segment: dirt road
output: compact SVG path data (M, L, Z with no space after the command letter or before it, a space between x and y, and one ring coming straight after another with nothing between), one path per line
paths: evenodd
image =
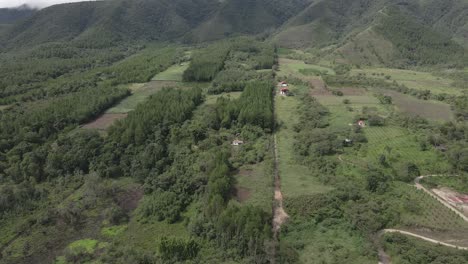
M462 247L458 246L448 243L438 240L423 236L410 232L402 230L394 229L385 229L384 228L383 233L398 233L414 237L424 240L428 242L445 246L462 250L468 250L468 247Z

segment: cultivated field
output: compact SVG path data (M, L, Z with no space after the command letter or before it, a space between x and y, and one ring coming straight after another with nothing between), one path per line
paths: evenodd
M429 100L421 100L395 91L389 90L381 90L383 94L388 95L392 97L393 103L399 111L413 116L420 116L424 118L441 121L448 121L453 119L453 116L450 105L442 102Z

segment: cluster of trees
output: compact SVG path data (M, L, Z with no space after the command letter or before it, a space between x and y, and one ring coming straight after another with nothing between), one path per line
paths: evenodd
M59 98L21 107L14 107L6 111L0 112L0 176L4 179L9 179L18 183L33 176L38 181L42 180L46 177L43 173L47 155L51 145L47 143L54 138L62 131L68 127L71 128L79 124L90 120L122 98L128 95L128 90L110 86L93 89L86 89L82 91Z
M230 201L230 197L234 182L231 175L230 170L229 155L226 153L215 153L213 160L213 167L208 173L209 176L204 198L202 200L205 205L200 211L197 217L193 219L189 225L191 232L196 235L210 240L214 240L218 246L225 250L232 250L227 255L236 258L248 256L264 260L266 256L265 242L271 240L271 215L260 208L249 206L240 206Z
M318 103L316 99L308 95L304 95L301 99L301 104L298 111L299 122L293 127L296 133L295 137L294 146L296 150L296 154L300 156L307 164L319 164L325 168L331 165L324 159L322 159L323 156L335 154L334 153L343 146L342 139L340 140L336 132L332 131L328 128L329 124L325 117L329 114L328 110L319 103ZM322 161L318 162L310 162L317 159Z
M106 68L103 72L99 74L100 77L106 79L111 79L111 84L141 83L150 81L153 76L160 72L165 70L180 60L184 55L182 50L172 47L164 48L157 46L148 48L110 67Z
M219 72L223 69L225 61L229 53L230 49L229 43L225 42L218 42L211 45L204 49L198 51L193 54L190 64L186 71L183 74L183 81L195 81L200 82L213 80L217 74Z
M138 51L141 47L137 46L119 47L100 49L93 49L81 48L74 45L56 44L45 44L36 47L28 51L24 51L13 53L1 54L0 58L3 62L0 66L0 104L10 104L15 102L30 101L51 97L58 94L65 94L76 91L81 88L92 87L97 80L95 76L99 68L104 68ZM89 73L90 70L95 70L95 73Z
M249 80L268 80L272 78L272 72L258 72L255 70L267 69L271 69L276 62L275 48L271 45L248 38L239 38L232 40L230 53L225 63L223 70L216 77L213 82L209 92L216 93L231 91L239 91L243 90Z
M276 62L275 48L271 45L261 42L251 38L241 37L215 44L195 54L188 69L184 73L184 80L189 81L213 81L208 93L216 94L233 91L242 91L250 80L266 80L271 79L273 72L257 72L257 70L266 69L271 69Z
M246 86L244 91L239 99L238 103L238 107L240 110L238 117L238 121L242 124L248 124L255 125L261 127L265 129L272 129L274 124L273 107L273 85L269 82L251 82Z

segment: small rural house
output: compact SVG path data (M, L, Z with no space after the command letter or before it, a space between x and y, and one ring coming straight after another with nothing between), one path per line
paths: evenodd
M244 144L244 142L240 140L236 139L232 142L233 147L234 146L238 146Z
M447 146L443 145L437 145L435 148L440 151L442 152L446 152L448 150Z
M348 145L352 144L353 141L351 139L347 138L344 140L344 142L347 146Z
M286 95L284 96L288 95L289 91L289 89L285 87L284 87L280 89L280 94L282 95Z
M279 83L279 86L284 87L288 87L288 83L284 81L283 81Z
M365 127L366 125L364 120L359 120L357 123L357 125L361 127Z

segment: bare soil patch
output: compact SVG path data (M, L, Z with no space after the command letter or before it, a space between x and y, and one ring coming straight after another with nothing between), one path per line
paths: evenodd
M347 87L345 88L341 88L336 90L343 92L341 93L346 96L359 96L364 95L366 94L366 90L361 88L357 88Z
M308 78L308 80L312 88L310 94L312 96L330 96L334 95L332 93L327 87L325 83L322 79L312 78Z
M129 213L136 209L138 206L139 201L140 201L143 196L144 192L142 187L140 186L134 186L136 187L132 187L118 195L117 195L116 199L116 203L126 212Z
M237 174L237 175L242 176L251 176L253 173L253 171L249 169L240 169Z
M235 192L236 200L237 200L242 203L243 202L247 201L250 197L251 196L251 192L250 189L244 187L236 186L235 188Z
M107 113L102 115L93 121L87 124L82 126L82 128L88 129L92 129L105 130L109 127L117 120L119 120L127 117L127 113Z
M436 189L432 189L431 191L448 203L455 207L456 208L466 216L468 216L468 195L464 194L461 194L449 188L443 187L444 188Z

